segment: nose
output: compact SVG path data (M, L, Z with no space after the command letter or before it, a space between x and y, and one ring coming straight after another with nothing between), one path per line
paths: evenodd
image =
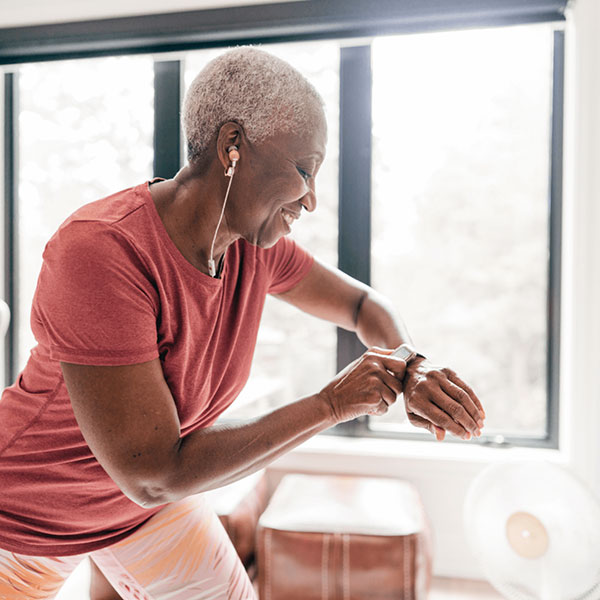
M314 187L308 189L307 193L300 199L300 202L304 208L308 212L313 212L317 206L316 191Z

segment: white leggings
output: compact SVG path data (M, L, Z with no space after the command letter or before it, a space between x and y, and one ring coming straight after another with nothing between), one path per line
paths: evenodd
M0 549L0 600L33 600L54 598L67 577L86 556L90 557L119 594L126 600L257 600L252 585L232 544L217 516L202 495L196 495L166 506L129 537L109 547L86 554L63 557L37 557L17 554Z

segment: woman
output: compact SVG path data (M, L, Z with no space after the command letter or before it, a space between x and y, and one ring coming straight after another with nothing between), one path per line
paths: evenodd
M218 57L199 74L185 97L183 122L188 145L188 164L171 180L149 182L82 207L62 225L47 245L33 305L31 324L38 343L18 381L4 392L0 406L0 599L52 598L67 575L87 555L123 598L254 598L253 590L227 536L199 492L222 486L256 471L318 432L361 415L382 415L403 391L410 421L443 439L445 430L464 438L479 434L485 417L477 396L450 370L433 367L421 356L407 364L388 350L411 340L387 302L368 287L319 262L285 236L303 213L316 210L315 179L325 152L326 126L321 99L311 85L285 62L257 49L239 48ZM236 398L247 378L266 293L355 332L370 350L340 373L321 391L238 426L213 425L219 414Z

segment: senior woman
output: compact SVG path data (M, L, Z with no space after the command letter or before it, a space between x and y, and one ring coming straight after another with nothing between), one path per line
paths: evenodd
M485 414L477 397L452 371L434 367L420 356L407 364L390 351L410 338L388 302L368 287L317 261L286 236L303 212L316 209L315 178L325 154L326 126L321 99L312 86L288 64L258 49L238 48L219 56L198 75L185 97L183 122L188 145L188 164L171 180L154 180L82 207L62 224L47 246L33 304L31 323L38 344L15 384L3 392L0 407L0 599L51 598L77 564L87 555L124 599L254 598L252 587L222 527L200 492L228 484L261 468L310 437L338 423L364 415L383 415L403 391L410 421L443 438L446 430L464 439L479 434ZM240 425L214 425L219 414L236 399L248 376L265 295L271 293L304 311L356 332L370 350L335 377L323 390Z

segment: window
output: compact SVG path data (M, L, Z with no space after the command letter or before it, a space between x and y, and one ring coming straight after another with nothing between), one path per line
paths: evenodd
M20 156L18 222L17 234L19 263L18 279L19 301L17 320L19 327L17 342L19 371L25 366L30 350L35 343L29 323L29 315L45 244L63 221L80 206L150 178L152 174L153 62L147 57L106 58L25 65L19 71L20 104L19 127Z
M477 390L489 414L488 431L512 443L557 446L557 374L560 265L560 168L562 103L562 34L553 22L510 27L506 24L562 19L563 2L534 18L521 12L531 4L523 1L506 19L484 9L497 3L485 0L471 16L463 14L458 24L449 3L438 16L429 13L422 22L404 14L404 3L387 7L391 17L377 8L343 11L341 4L308 2L273 6L283 19L300 12L308 25L270 25L251 10L210 11L208 18L223 19L207 33L200 25L192 38L192 22L170 21L178 16L159 17L167 41L145 36L153 16L139 19L139 29L114 40L114 52L169 52L188 85L197 71L227 44L259 42L303 71L325 98L329 123L328 156L317 179L320 207L314 215L305 215L295 231L298 240L326 262L336 263L389 296L399 308L419 348L436 360L453 367ZM134 56L32 64L19 68L20 104L19 216L16 240L22 267L9 280L20 292L18 307L18 357L12 368L21 367L31 344L28 314L43 245L61 221L80 204L152 177L153 62L159 54ZM250 384L225 417L245 418L320 389L340 365L361 351L354 338L301 314L283 303L268 299ZM336 428L339 434L431 439L406 424L400 404L384 418L359 420ZM38 55L25 43L24 57L52 58L72 51L59 35L54 54ZM340 109L355 100L361 118L354 121ZM247 37L239 38L235 17L245 18ZM361 59L358 70L343 61L354 53ZM107 53L101 37L89 53ZM332 7L342 16L336 22L324 13ZM454 29L440 33L414 33L430 29ZM352 189L351 175L364 185ZM86 42L80 42L79 55L86 55ZM456 30L457 24L477 29Z
M372 285L392 299L406 320L417 347L436 361L453 367L478 393L487 410L487 434L545 437L547 418L547 310L550 207L548 201L552 83L552 26L535 26L402 36L377 39L373 44L373 172ZM406 420L402 407L397 405L383 419L370 420L372 431L402 431Z

